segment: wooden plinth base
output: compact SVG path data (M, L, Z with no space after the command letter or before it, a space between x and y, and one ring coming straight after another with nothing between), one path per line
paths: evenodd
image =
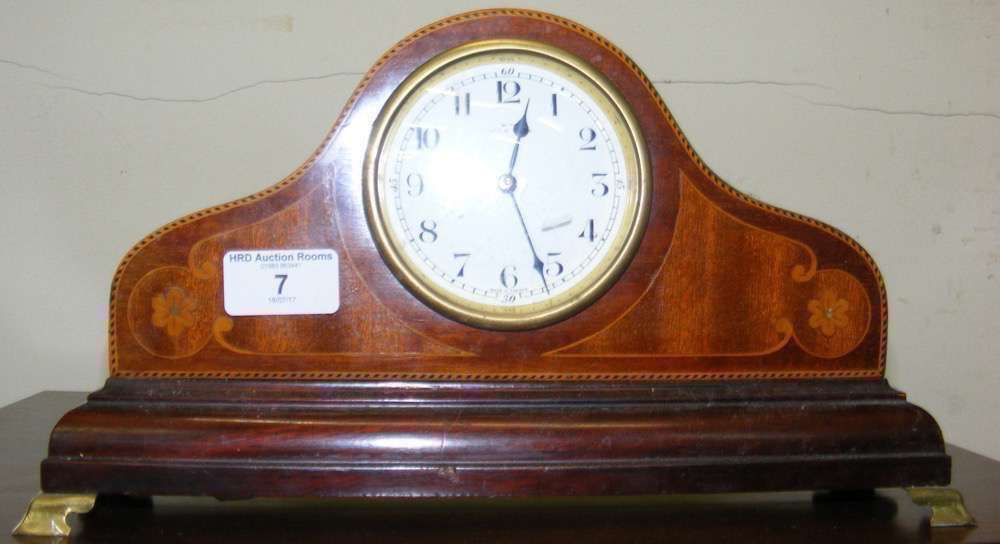
M442 383L280 382L112 379L83 406L68 413L53 430L48 458L42 463L42 487L46 493L89 493L139 495L208 495L222 498L388 496L396 497L609 495L931 486L949 484L951 467L935 420L881 380L694 383Z

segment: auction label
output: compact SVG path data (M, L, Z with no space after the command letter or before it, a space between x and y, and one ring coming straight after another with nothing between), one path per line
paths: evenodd
M334 249L297 249L293 250L229 251L223 257L223 275L224 305L226 313L232 316L331 314L339 310L339 280L338 255Z

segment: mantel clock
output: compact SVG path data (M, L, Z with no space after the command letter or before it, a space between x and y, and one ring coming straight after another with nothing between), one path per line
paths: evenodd
M402 497L607 495L811 489L844 490L948 484L951 468L937 423L884 380L887 323L886 288L872 258L849 236L816 220L759 202L723 182L699 158L646 76L622 51L589 29L556 16L527 10L498 9L461 14L426 26L392 47L366 74L315 154L286 178L257 194L183 217L151 233L126 254L112 281L109 337L110 377L105 386L57 424L41 468L43 500L63 513L79 503L59 503L59 495L205 495L223 498L326 496Z

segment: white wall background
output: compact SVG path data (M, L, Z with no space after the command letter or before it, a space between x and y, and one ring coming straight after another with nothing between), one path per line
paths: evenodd
M887 279L890 301L889 378L940 421L948 441L1000 459L1000 371L1000 11L998 1L798 2L576 2L567 0L520 3L570 17L599 31L630 54L651 77L698 151L723 178L760 199L828 221L854 236L874 255ZM45 389L93 390L106 378L106 325L109 282L120 257L143 235L185 213L258 191L295 169L323 137L364 70L391 44L426 22L488 3L444 1L284 2L122 2L3 2L0 6L0 298L0 406Z

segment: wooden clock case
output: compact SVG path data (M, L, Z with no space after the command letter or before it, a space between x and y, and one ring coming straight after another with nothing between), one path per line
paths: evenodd
M595 32L559 17L531 11L502 9L461 14L422 28L390 49L364 77L320 148L287 178L260 193L183 217L147 236L126 255L112 280L109 340L111 379L56 425L41 471L44 492L150 495L208 495L226 498L296 496L535 496L858 488L947 484L951 466L937 423L884 380L887 323L886 290L873 260L857 243L832 226L755 201L721 181L698 157L649 81L632 60ZM502 332L473 328L439 316L399 284L374 246L362 205L362 173L373 121L395 88L422 63L451 48L487 37L540 41L584 59L610 80L630 103L645 135L653 179L650 218L638 252L616 284L591 306L563 321L534 331ZM341 309L333 315L230 317L223 311L221 257L229 249L335 248L340 256Z

